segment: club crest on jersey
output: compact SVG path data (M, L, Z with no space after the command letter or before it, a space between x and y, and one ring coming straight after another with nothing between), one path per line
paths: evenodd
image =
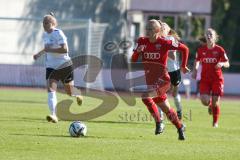
M218 52L216 51L211 52L214 54L212 55L216 55L214 56L218 55Z
M206 53L206 52L202 52L202 53L205 57Z
M156 50L160 50L161 46L161 44L156 44L155 46Z

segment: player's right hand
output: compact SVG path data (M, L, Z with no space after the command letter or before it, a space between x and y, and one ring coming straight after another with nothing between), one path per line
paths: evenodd
M140 53L144 51L145 47L145 45L139 45L136 50L137 50L138 53Z
M40 57L39 56L38 54L34 54L33 57L34 60L36 60Z
M191 71L187 66L185 67L181 67L181 71L185 74L190 72Z
M38 53L34 55L33 54L33 59L36 60L42 55Z

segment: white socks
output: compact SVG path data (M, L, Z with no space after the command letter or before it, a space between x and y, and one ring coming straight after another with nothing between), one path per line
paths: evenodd
M164 119L164 114L160 107L158 105L158 109L160 116L160 120L163 121Z
M176 98L175 96L174 98L174 102L177 109L177 111L181 111L182 109L181 102L181 98L180 94L177 94Z
M56 109L57 101L56 92L48 92L48 104L51 115L52 115L56 116Z

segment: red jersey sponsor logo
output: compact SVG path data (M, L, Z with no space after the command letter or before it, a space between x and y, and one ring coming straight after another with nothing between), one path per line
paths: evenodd
M217 59L215 58L203 58L203 62L206 63L217 63Z
M160 59L160 53L156 53L146 52L144 54L144 58L147 59L151 59L152 60L156 59Z

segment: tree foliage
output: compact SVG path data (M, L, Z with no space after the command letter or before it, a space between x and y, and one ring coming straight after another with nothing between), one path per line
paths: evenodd
M212 23L213 28L215 28L219 34L220 35L220 39L219 43L225 48L228 53L228 56L232 65L230 71L239 71L239 67L240 51L240 41L238 40L240 36L240 32L239 28L240 24L240 1L238 0L213 0Z

